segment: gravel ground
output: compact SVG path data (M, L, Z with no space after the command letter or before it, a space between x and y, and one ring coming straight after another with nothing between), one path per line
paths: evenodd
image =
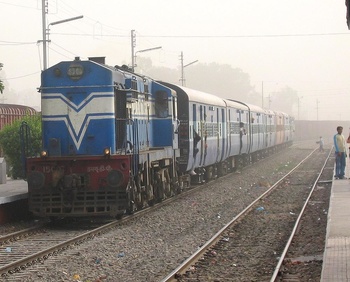
M289 282L288 278L297 276L300 281L320 281L322 268L327 222L327 220L332 183L333 174L334 158L330 158L327 162L325 170L321 177L319 182L310 200L310 204L306 207L305 214L301 220L300 226L297 233L287 254L287 258L282 269L282 278Z
M279 186L263 199L242 219L236 224L225 231L223 235L223 239L207 252L205 258L200 260L187 274L180 277L179 281L202 281L211 282L228 281L232 282L237 281L270 281L278 261L290 236L296 220L306 200L324 162L326 155L316 153L283 181ZM308 217L313 216L315 223L326 223L327 215L319 209L318 202L313 201L307 211ZM321 272L313 271L307 276L307 280L299 280L305 276L294 272L296 280L291 280L291 272L287 280L286 274L284 281L319 281ZM309 250L314 250L314 243L321 243L324 247L324 240L314 242L309 236L308 232L304 232L299 238L300 247L309 243ZM306 225L304 229L309 230L310 225ZM319 248L313 255L319 254ZM299 262L302 258L294 261ZM321 230L317 228L316 232Z
M266 160L244 170L240 173L235 173L212 182L199 191L186 198L181 199L116 229L81 245L72 248L63 254L46 261L43 265L35 265L31 270L30 275L26 274L13 276L10 281L82 281L86 282L101 281L130 281L134 282L143 281L159 281L191 255L199 246L203 244L253 200L259 195L265 191L267 186L274 183L286 171L292 167L309 153L315 144L306 144L304 148L294 146Z

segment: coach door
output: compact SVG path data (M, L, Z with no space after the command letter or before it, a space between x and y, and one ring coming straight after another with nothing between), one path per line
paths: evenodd
M220 162L223 157L224 151L224 143L225 139L223 138L224 134L223 133L223 124L225 120L224 117L224 109L217 108L216 111L216 117L217 139L217 150L216 161L219 162Z
M221 109L221 120L220 124L221 132L221 157L220 161L224 160L225 156L225 143L227 135L226 130L226 126L225 109Z
M180 122L178 119L177 112L177 99L172 90L172 117L173 135L173 149L178 149L178 134Z

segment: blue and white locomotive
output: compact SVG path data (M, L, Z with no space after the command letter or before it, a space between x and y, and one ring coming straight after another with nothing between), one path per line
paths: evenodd
M36 215L53 217L109 215L117 217L155 203L180 192L192 183L202 183L228 173L237 167L269 154L278 148L288 145L293 139L293 119L287 115L240 102L223 99L214 95L159 81L133 73L126 67L112 67L105 64L103 58L93 58L84 62L77 58L73 61L61 62L43 71L41 85L43 148L40 157L27 158L27 173L29 197L29 209Z

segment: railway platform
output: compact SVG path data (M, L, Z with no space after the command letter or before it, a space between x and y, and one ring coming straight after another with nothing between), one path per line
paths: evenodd
M26 218L29 214L28 209L28 191L27 182L23 180L13 180L8 177L6 183L0 185L0 224L3 224L11 220L16 219Z
M321 282L343 282L350 281L350 182L349 175L345 175L346 179L334 179L332 183L330 203L328 214L326 239L324 255L323 256L323 265L322 269ZM350 164L347 159L347 172Z
M23 180L13 180L9 178L7 178L7 180L5 184L0 184L0 203L1 205L23 199L27 199L28 197L28 191L27 182Z

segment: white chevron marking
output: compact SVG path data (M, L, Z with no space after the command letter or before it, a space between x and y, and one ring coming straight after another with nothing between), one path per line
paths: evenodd
M43 121L61 121L65 122L71 137L78 149L79 149L88 125L91 120L106 119L113 119L114 115L114 98L112 92L104 92L100 93L92 93L77 106L60 93L52 93L42 95L46 99L42 99L42 109ZM100 96L111 95L107 97L102 97Z

